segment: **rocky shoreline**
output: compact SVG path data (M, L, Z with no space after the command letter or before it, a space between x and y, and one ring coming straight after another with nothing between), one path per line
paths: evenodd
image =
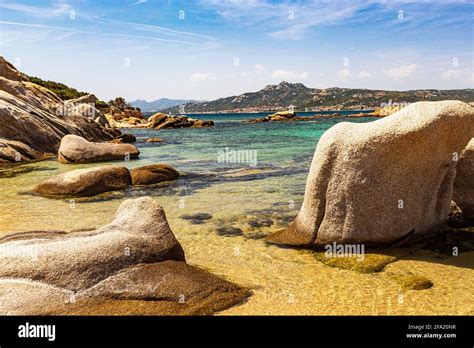
M472 107L460 101L416 102L396 113L371 123L340 122L325 132L318 142L307 180L303 205L293 222L270 236L264 232L272 225L287 225L288 216L246 218L245 229L240 225L220 220L215 223L215 233L224 239L243 237L247 240L265 239L267 244L310 249L318 261L329 266L363 273L380 272L408 251L397 247L409 244L421 250L417 243L452 232L447 226L471 226L474 219L474 198L472 180L474 176L474 112ZM232 283L186 263L185 252L169 227L164 210L153 198L146 196L122 202L112 222L95 230L68 232L32 231L0 237L0 275L1 313L13 315L75 314L84 315L208 315L244 302L252 293L248 288ZM140 156L140 150L133 144L134 136L123 134L115 128L148 128L153 129L210 127L214 122L158 113L146 119L139 110L109 105L101 111L90 104L98 101L92 94L64 102L45 88L30 83L4 59L0 64L0 115L4 121L0 127L0 162L11 163L37 159L56 154L59 164L72 168L78 164L111 161L132 161ZM152 186L177 180L181 174L174 168L161 162L130 169L119 165L103 165L67 171L36 183L32 193L48 198L91 197L107 192L126 190L133 186ZM370 250L365 261L359 264L344 256L339 259L320 250L332 245L386 248L383 254ZM386 273L405 290L428 290L434 285L427 277L406 273ZM302 121L328 116L297 117L294 112L278 112L248 123ZM181 219L196 225L207 223L214 217L205 211L182 214ZM65 114L58 113L58 104L67 109ZM366 117L365 113L347 117Z
M268 115L262 118L253 119L242 121L242 123L248 123L252 124L256 123L273 122L285 122L306 121L310 121L320 119L345 118L375 117L381 117L386 116L373 112L368 113L346 114L342 114L338 112L334 112L333 114L317 114L310 116L297 116L296 112L292 111L282 111L272 114Z

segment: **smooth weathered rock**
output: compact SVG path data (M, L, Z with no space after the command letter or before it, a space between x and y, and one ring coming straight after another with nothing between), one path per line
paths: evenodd
M50 232L19 233L0 238L0 299L0 315L49 315L53 314L88 315L185 315L210 314L241 302L250 295L249 291L189 265L185 263L184 251L170 229L164 211L155 200L148 196L123 202L118 209L114 219L111 223L93 231L62 233Z
M442 101L438 102L420 102L412 104L397 113L371 123L339 123L324 133L317 146L307 181L303 205L294 222L286 229L266 238L269 243L306 246L323 245L334 242L341 243L363 243L369 245L388 245L416 240L444 230L449 211L457 163L453 158L453 153L460 153L474 135L474 109L461 101Z
M119 166L102 166L98 167L74 170L48 178L36 186L32 191L43 196L90 196L109 191L121 190L126 188L131 185L131 179L130 174L127 168Z
M133 265L170 260L184 261L184 252L169 227L163 210L156 201L149 197L144 197L134 200L127 200L120 205L113 221L109 224L91 232L77 232L49 240L45 237L31 240L11 240L5 243L0 243L0 257L2 264L0 271L0 277L19 278L30 279L74 291L86 289L120 270ZM10 254L11 249L16 252Z
M161 182L174 180L178 178L180 174L172 167L168 165L164 164L153 164L132 169L130 172L132 180L132 185L147 185L156 184Z
M9 163L25 161L37 159L44 157L42 153L33 149L24 143L12 140L0 139L0 163L2 162Z
M46 155L55 154L63 136L67 134L76 134L93 141L107 141L119 135L121 131L110 129L96 122L92 118L76 114L64 115L65 104L58 96L46 88L30 82L9 63L0 56L0 142L13 141L24 144L23 148L31 148L30 154L35 157L27 156L24 152L18 151L23 155L21 160L39 159ZM8 161L4 157L2 161Z
M453 199L462 211L464 218L465 219L470 222L474 221L474 137L460 155L456 171L457 171L453 189Z
M129 157L130 159L137 158L139 154L138 150L134 145L128 144L102 143L96 143L90 142L83 138L73 135L66 135L61 141L60 147L58 151L58 160L62 163L84 163L114 160L124 160Z

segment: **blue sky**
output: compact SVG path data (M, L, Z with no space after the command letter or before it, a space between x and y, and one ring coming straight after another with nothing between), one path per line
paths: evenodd
M345 1L196 0L192 1L145 0L103 1L82 0L72 1L25 1L13 0L0 2L1 54L27 74L65 83L84 91L91 91L104 101L119 95L131 100L139 98L150 100L163 97L208 100L257 90L282 81L300 82L310 87L344 87L401 90L428 88L445 89L473 87L474 76L473 43L474 1L377 1L373 0Z

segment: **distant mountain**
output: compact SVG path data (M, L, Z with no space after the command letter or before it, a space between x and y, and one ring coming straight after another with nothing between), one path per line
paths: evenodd
M156 112L160 111L164 109L173 107L186 104L187 103L198 102L194 100L176 99L161 98L153 101L148 102L148 101L141 99L135 100L130 103L133 107L137 107L141 109L142 112Z
M434 101L438 100L455 99L470 102L474 102L474 89L444 90L429 89L425 90L393 91L343 88L331 88L323 89L309 88L300 83L281 82L277 85L269 85L257 92L250 92L235 96L228 97L206 102L188 102L184 107L185 113L218 112L260 112L281 110L293 105L296 111L334 110L347 109L375 108L384 103L404 102L408 103L425 100ZM177 106L161 110L167 113L176 114L180 111Z

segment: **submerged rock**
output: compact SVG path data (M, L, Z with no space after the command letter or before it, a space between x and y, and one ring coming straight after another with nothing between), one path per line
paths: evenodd
M231 226L221 226L216 229L216 233L221 236L241 236L243 235L243 231L239 228Z
M397 261L397 257L380 253L365 253L360 255L338 256L327 255L327 252L317 251L313 253L317 260L329 266L344 269L355 271L361 273L370 273L379 272L383 270L385 266L393 262Z
M0 271L0 314L20 315L69 314L123 314L211 314L240 302L250 295L249 291L189 265L185 263L184 251L170 229L163 209L150 196L123 202L118 209L114 219L111 223L93 231L81 232L42 234L35 237L19 234L0 239L0 259L3 265Z
M474 133L474 109L461 101L415 102L395 114L370 123L339 123L324 133L317 146L307 181L304 201L298 216L288 228L267 238L270 243L305 246L324 245L334 242L345 244L362 243L369 245L388 245L413 241L444 230L449 211L457 163L453 157L453 153L459 153L464 149Z
M453 189L453 199L462 211L465 220L471 224L474 222L474 137L460 155L456 171L457 171Z
M119 166L100 166L98 167L74 170L48 178L36 186L32 191L43 196L90 196L109 191L121 190L126 188L131 185L131 179L130 174L127 168Z
M66 135L61 141L60 147L58 153L58 160L62 163L84 163L114 160L122 160L137 158L139 154L138 150L134 145L128 144L102 143L96 143L90 142L85 139L75 135Z
M387 274L391 279L398 283L402 289L409 290L422 290L431 288L433 285L432 281L425 277L414 274L410 272L402 273L391 273L391 272Z
M132 169L130 172L132 180L132 185L147 185L156 184L161 182L174 180L178 178L180 174L172 167L168 165L164 164L153 164Z
M181 219L190 221L193 224L201 224L205 222L207 220L212 219L213 216L211 214L207 213L197 213L193 214L189 214L181 215L180 217Z

